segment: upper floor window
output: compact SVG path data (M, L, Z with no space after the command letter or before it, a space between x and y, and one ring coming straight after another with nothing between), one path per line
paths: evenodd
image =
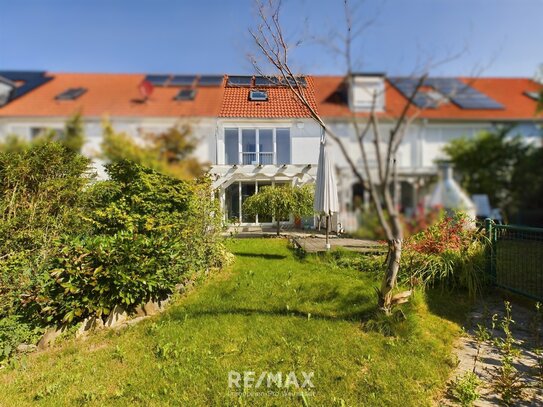
M291 148L290 129L286 128L270 128L266 129L244 128L227 128L225 131L225 163L229 165L275 165L290 164L291 160Z

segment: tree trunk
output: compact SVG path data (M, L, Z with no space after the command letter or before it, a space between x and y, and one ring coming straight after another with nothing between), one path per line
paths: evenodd
M400 264L403 239L393 239L388 241L387 265L381 288L379 295L379 306L386 314L390 314L393 305L393 298L392 294L395 287Z
M280 236L280 222L278 219L276 222L276 232L277 236Z

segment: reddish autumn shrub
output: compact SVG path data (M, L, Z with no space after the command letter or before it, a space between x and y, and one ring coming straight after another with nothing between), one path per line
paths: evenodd
M473 231L470 225L470 220L460 212L452 216L443 216L435 223L423 231L414 235L406 240L405 249L424 254L439 254L448 251L460 251L468 246L473 239Z
M484 252L484 241L472 226L470 221L465 215L458 213L451 216L442 216L439 221L425 230L406 239L402 259L402 264L400 272L400 280L406 283L418 282L425 286L433 286L437 284L454 288L464 288L468 290L469 294L473 297L479 292L483 281L485 261Z

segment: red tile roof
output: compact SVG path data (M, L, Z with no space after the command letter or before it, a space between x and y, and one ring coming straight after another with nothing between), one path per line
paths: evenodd
M444 104L435 109L425 109L421 111L418 117L423 118L445 120L527 120L536 118L535 112L537 102L524 94L528 91L537 91L543 87L539 84L527 78L459 78L464 82L502 104L506 108L493 110L475 109L463 109L452 103ZM324 117L330 118L335 117L340 118L352 115L345 99L340 93L344 77L339 76L314 76L315 95L319 109L319 113ZM387 82L385 93L385 109L381 116L391 118L398 117L403 109L407 100L397 89ZM367 116L368 113L360 112L357 116Z
M180 87L156 87L148 102L142 103L138 87L146 75L140 74L108 74L48 73L53 79L0 108L0 117L66 117L80 110L85 117L100 117L104 115L115 117L210 117L253 118L301 118L310 117L309 112L286 87L267 87L269 100L264 102L249 101L249 88L221 86L198 87L195 100L174 101ZM445 104L436 109L428 109L421 111L419 117L440 120L527 120L535 118L536 102L524 94L528 91L538 91L542 86L526 78L460 78L465 82L503 105L505 109L495 110L462 109L451 103ZM307 76L307 95L311 104L325 118L348 117L351 113L344 97L339 94L343 80L342 76ZM386 89L386 107L382 117L398 117L407 99L394 86L388 85ZM88 90L77 99L69 101L55 100L56 96L67 89L83 87ZM368 113L357 113L362 117Z
M296 97L288 87L272 87L260 88L268 92L268 100L260 102L249 100L249 93L251 88L247 87L226 86L224 93L222 106L219 115L220 117L245 118L306 118L311 117L309 111ZM307 87L303 89L306 94L308 100L314 109L317 110L314 94L314 85L311 77L306 77Z
M199 87L194 100L175 101L174 98L181 88L175 87L155 87L153 93L146 102L142 103L142 96L137 88L146 76L141 74L109 74L51 73L54 79L0 108L0 116L19 117L27 116L32 117L40 116L63 117L69 116L79 110L84 116L91 117L111 116L158 117L205 116L216 117L219 113L224 87ZM88 89L84 94L75 100L68 101L54 100L57 95L70 88L82 87Z

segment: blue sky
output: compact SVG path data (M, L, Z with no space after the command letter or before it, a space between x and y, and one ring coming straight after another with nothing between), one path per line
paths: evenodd
M255 50L247 29L256 22L254 0L0 0L0 69L41 69L60 72L119 72L249 73L253 70L246 56ZM461 52L461 57L436 68L434 74L467 75L474 72L489 76L532 76L543 59L543 0L391 0L385 1L365 0L358 16L375 22L353 46L357 69L363 71L382 71L394 74L408 74L428 61L440 60L449 55ZM303 39L302 45L293 52L293 63L298 70L319 74L334 74L344 72L342 60L317 44L310 38L325 37L343 24L342 0L284 0L283 21L290 40Z

